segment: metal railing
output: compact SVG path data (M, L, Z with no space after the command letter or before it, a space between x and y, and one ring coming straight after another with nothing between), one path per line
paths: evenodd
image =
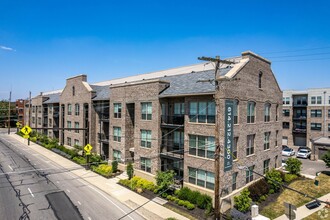
M184 115L162 115L161 118L161 123L164 125L184 125Z

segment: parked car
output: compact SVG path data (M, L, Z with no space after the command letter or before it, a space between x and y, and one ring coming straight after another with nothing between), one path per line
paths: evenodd
M310 150L305 148L301 148L297 153L297 159L298 157L302 158L306 158L304 159L310 158L311 154L311 151Z
M291 156L295 155L295 151L291 148L288 147L288 148L283 149L282 152L282 156Z
M288 148L288 146L286 145L282 145L282 150Z
M284 159L282 159L282 163L281 166L282 164L282 169L285 170L286 165L287 167L286 160Z
M299 152L301 149L306 149L310 151L312 150L308 147L304 146L300 146L298 149Z

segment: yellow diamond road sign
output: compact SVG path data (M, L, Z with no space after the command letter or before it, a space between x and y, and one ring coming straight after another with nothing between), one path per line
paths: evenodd
M90 155L91 154L91 150L94 148L89 144L88 144L84 147L85 153L86 155Z
M29 126L25 125L27 126L24 126L21 130L22 133L26 135L28 135L32 130Z

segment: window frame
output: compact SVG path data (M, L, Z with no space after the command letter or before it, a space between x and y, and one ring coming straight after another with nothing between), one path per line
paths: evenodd
M267 174L265 173L269 171L270 160L270 158L263 161L263 174Z
M264 132L264 150L269 150L270 148L270 137L271 133L269 130L268 132Z
M151 148L152 144L152 132L151 130L141 129L140 132L140 136L141 140L140 142L140 146L146 148Z
M313 122L309 125L311 125L311 130L316 131L322 131L322 123L315 123Z
M211 136L195 135L189 134L189 147L188 154L193 156L211 159L214 159L215 147L215 137Z
M149 158L144 157L140 157L140 169L145 172L151 173L151 159Z
M122 110L122 103L113 103L114 107L114 118L121 118Z
M141 102L141 118L142 120L146 120L148 121L152 120L152 102Z
M76 103L75 106L75 116L79 116L80 112L80 107L79 103Z
M212 172L211 172L204 170L191 167L188 167L188 182L195 185L208 189L214 190L215 182L215 174ZM200 177L205 176L202 178ZM213 178L213 182L212 180Z
M215 118L216 114L215 103L214 101L193 101L189 102L189 122L195 123L210 124L215 124ZM192 109L192 105L196 105L196 109L193 108Z
M247 122L248 124L252 124L255 123L256 119L255 120L256 111L255 113L256 107L256 103L253 101L248 101L247 106Z
M67 115L72 115L72 104L67 104L67 108L68 106L67 111Z
M247 184L253 181L254 177L254 175L253 171L255 166L253 165L249 167L248 166L248 170L246 170L246 184Z
M255 141L255 134L249 134L251 135L247 135L247 139L246 152L246 156L254 155Z
M121 131L121 127L115 126L113 126L113 141L117 142L121 142L121 137L122 133Z
M80 128L79 122L75 122L75 126L74 124L75 128L75 133L79 133L79 130L78 131L77 128L79 129L79 126Z
M270 122L271 112L271 104L269 103L265 103L264 106L264 122Z

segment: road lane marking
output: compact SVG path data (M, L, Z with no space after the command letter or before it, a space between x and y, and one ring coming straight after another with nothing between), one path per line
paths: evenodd
M68 193L70 193L70 191L71 190L67 189Z
M34 195L30 189L29 187L28 190L30 193L33 198L34 196Z
M78 201L78 204L81 205L80 201Z
M8 166L13 172L13 168L9 165Z

